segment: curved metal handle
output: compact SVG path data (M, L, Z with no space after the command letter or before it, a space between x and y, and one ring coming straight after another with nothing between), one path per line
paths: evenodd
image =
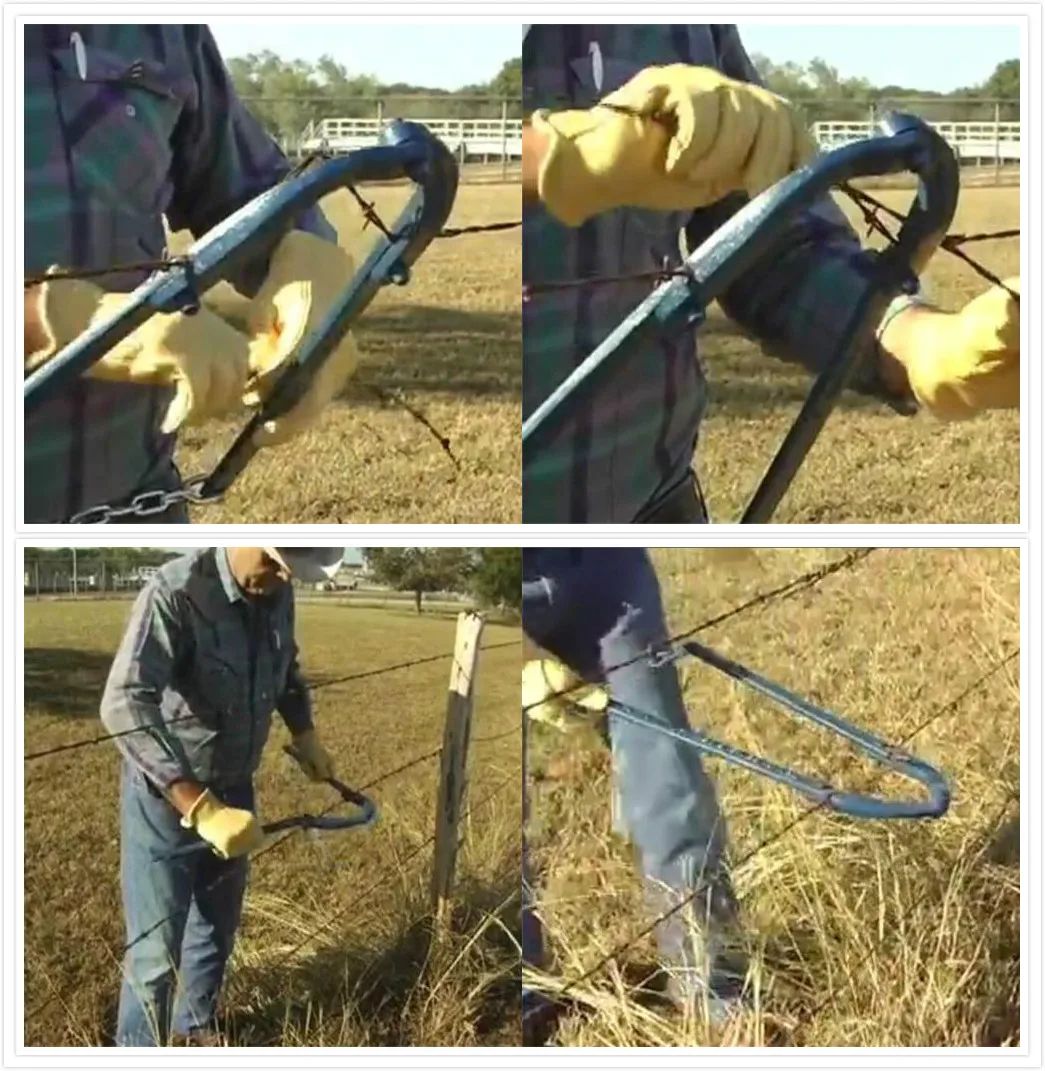
M892 800L873 795L847 792L784 766L715 740L697 729L679 730L656 723L642 711L613 700L608 705L608 715L672 737L716 757L787 786L830 809L853 817L871 819L907 819L943 816L949 808L950 792L944 776L935 767L845 720L836 714L814 705L778 684L696 641L689 641L656 653L656 661L674 661L685 655L695 657L768 698L787 711L832 731L881 764L925 787L928 798L920 800Z
M396 120L386 128L380 146L356 151L326 162L259 195L209 231L188 250L181 264L151 276L129 295L128 303L114 317L89 329L23 382L24 406L27 416L75 379L156 312L175 312L192 306L204 292L280 237L300 214L332 191L361 183L410 178L419 187L386 237L381 238L325 321L300 345L296 360L275 384L271 395L202 487L202 497L215 497L224 491L254 453L249 444L255 428L292 408L353 321L386 282L406 283L409 269L443 228L457 195L458 169L450 150L421 124Z
M337 791L343 801L359 808L358 813L343 816L302 814L288 817L264 824L260 827L267 836L295 828L325 831L340 831L371 826L378 820L379 814L377 805L371 798L335 779L331 778L325 782ZM185 857L203 851L212 850L205 840L199 839L156 858L167 860ZM291 753L286 746L284 752Z
M799 416L744 515L744 524L768 520L851 376L862 347L890 300L903 289L912 285L943 238L956 210L959 184L957 161L947 143L918 117L892 112L879 123L883 135L829 152L801 168L746 204L685 260L687 276L664 283L634 309L588 357L523 422L523 468L560 433L568 417L582 401L611 377L616 367L650 335L703 322L704 309L758 261L769 256L784 237L794 215L843 182L862 177L912 171L919 180L912 206L895 245L869 261L871 287L854 309L837 357L820 373Z

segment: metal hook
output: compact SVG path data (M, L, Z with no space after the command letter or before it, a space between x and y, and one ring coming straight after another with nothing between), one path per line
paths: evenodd
M696 641L688 641L652 653L651 664L660 665L688 656L694 657L750 688L789 712L841 736L861 751L891 770L922 785L927 791L928 799L889 800L877 796L843 791L827 783L716 740L697 729L679 730L657 723L647 713L611 698L607 707L607 715L674 738L699 750L791 788L827 808L853 817L879 820L890 819L936 818L946 813L950 803L949 787L942 773L933 766L851 723L834 713L811 703L780 685Z

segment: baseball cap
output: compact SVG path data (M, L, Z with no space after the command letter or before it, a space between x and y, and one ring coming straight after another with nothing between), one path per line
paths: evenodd
M307 582L319 582L332 579L338 571L342 563L344 553L343 548L335 547L316 548L286 547L280 548L264 547L264 551L287 569L296 580Z

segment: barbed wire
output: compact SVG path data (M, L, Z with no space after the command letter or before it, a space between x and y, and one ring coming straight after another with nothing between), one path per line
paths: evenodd
M555 291L625 283L647 281L656 286L675 278L691 278L691 273L684 264L672 264L667 260L661 269L615 275L581 277L550 282L527 283L523 286L522 299L525 304L535 294ZM966 265L988 282L1003 289L1019 304L1019 295L994 273L966 253L960 246L985 241L1019 238L1020 230L1009 230L968 235L956 234L946 235L939 244L940 248L962 260ZM895 246L897 239L879 218L879 214L889 215L894 221L903 224L907 217L849 183L840 183L838 189L850 199L862 214L868 227L868 237L873 231ZM600 106L636 118L665 122L663 117L625 106L601 102Z
M94 745L106 743L116 739L142 732L151 732L195 718L196 714L188 714L150 724L108 734L104 734L24 755L23 762L40 759ZM357 672L338 677L324 679L313 683L306 684L306 691L315 692L327 687L383 675L392 672L454 658L454 652L444 652L437 655L427 656L382 667L376 669ZM521 640L513 640L479 647L480 652L492 651L521 645Z
M372 677L399 670L454 658L454 651L399 663L374 670L364 671L322 681L308 688L313 691L333 685ZM382 773L358 787L358 792L365 792L440 755L444 747L440 745ZM156 728L156 726L146 726L81 741L25 756L26 761L109 741L117 737ZM294 829L272 840L251 855L252 864L265 855L281 847L302 831ZM175 913L158 921L124 945L119 954L123 956L138 943L179 915ZM521 731L521 722L506 731L470 739L470 747L503 740ZM26 1022L34 1019L60 997L56 991L33 1009L25 1013ZM480 647L481 652L520 646L521 641L507 641ZM317 813L316 817L325 817L344 804L344 800L336 800ZM206 891L212 891L233 874L231 869L221 874L208 885ZM462 818L484 804L512 778L508 778L488 797L464 811ZM412 852L407 861L434 841L434 834L430 840ZM161 724L168 725L184 720L191 716L166 720Z
M859 548L839 559L809 571L777 587L758 594L742 603L710 618L692 628L666 639L660 646L669 648L699 633L716 626L748 610L779 598L786 598L814 587L831 575L854 567L880 548ZM568 696L587 687L589 682L581 681L569 687L545 695L539 700L522 706L523 713L554 700ZM619 663L608 666L603 672L604 676L650 657L652 651L646 651L641 654Z
M606 966L656 930L661 924L681 911L700 895L707 892L707 884L703 883L677 903L602 957L588 970L570 980L553 994L545 994L549 1000L559 1003L565 995L593 977ZM913 729L898 740L894 747L901 748L940 717L957 709L966 698L973 694L1021 653L1017 648L998 661L954 698L939 707ZM823 810L828 805L826 800L808 807L732 864L731 870L737 871L793 830L813 815ZM865 791L883 775L879 772L877 776L864 782Z

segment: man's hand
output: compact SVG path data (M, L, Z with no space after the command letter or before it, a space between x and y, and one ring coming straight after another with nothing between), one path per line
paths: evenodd
M302 733L295 735L288 750L308 777L314 781L327 781L335 776L335 770L332 758L319 741L314 729L309 729Z
M264 833L252 812L227 806L205 788L199 795L182 819L180 824L185 828L195 830L201 838L209 843L217 855L224 859L234 859L248 854L264 844Z
M545 723L564 732L580 726L581 722L571 708L578 707L599 715L606 710L609 696L605 687L586 683L568 667L554 659L532 659L525 663L522 672L522 706L527 716L533 720Z
M257 405L267 397L274 382L306 336L321 322L352 279L356 267L352 259L341 247L296 229L285 236L273 254L266 280L248 308L248 325L253 339L248 388L244 404ZM359 353L349 331L327 359L299 403L287 414L264 425L255 438L259 446L275 446L301 434L318 418L324 407L339 394L359 363Z
M986 410L1020 408L1020 359L1019 304L1003 287L993 286L971 301L957 315L914 306L896 315L882 334L883 376L887 383L904 378L917 401L938 420L950 421L966 419ZM1006 280L1004 285L1019 295L1019 276Z
M204 305L195 315L157 313L92 365L85 375L96 380L164 386L175 389L175 396L165 415L161 430L172 433L184 424L197 424L240 408L251 352L246 338ZM109 319L127 304L128 294L107 293L87 280L51 279L25 293L24 370L29 373L45 363L92 326Z
M755 197L814 156L817 148L793 104L763 88L731 79L710 68L677 64L645 69L591 110L539 111L532 116L532 127L548 143L538 176L538 193L551 212L567 225L576 226L600 212L624 206L663 210L691 210L717 202L740 189Z

